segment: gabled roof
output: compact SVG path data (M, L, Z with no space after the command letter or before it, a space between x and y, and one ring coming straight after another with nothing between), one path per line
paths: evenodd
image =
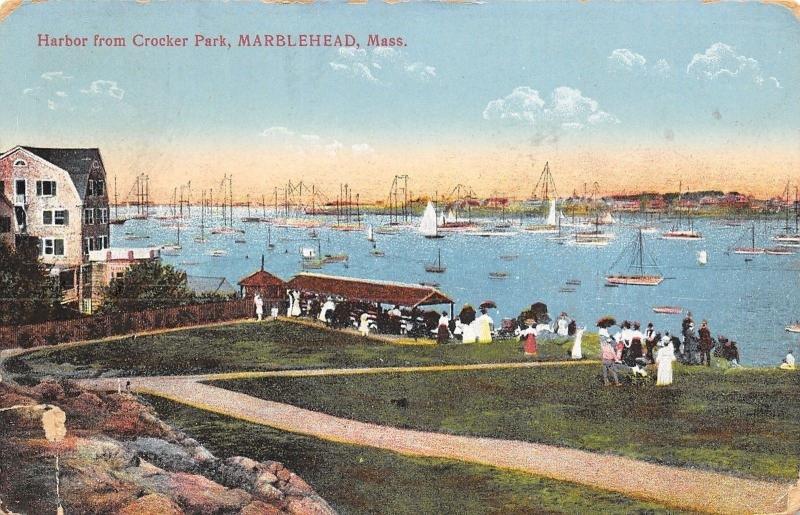
M238 283L238 285L249 288L255 288L272 287L276 286L281 287L285 287L286 283L281 279L263 270L260 270L242 279Z
M46 148L21 146L21 148L64 170L70 175L81 198L85 197L87 190L87 185L92 163L96 161L102 165L102 160L98 148Z
M290 288L319 294L340 296L352 301L357 301L414 307L426 305L448 304L454 302L442 292L432 287L397 282L381 281L308 273L299 273L287 283Z

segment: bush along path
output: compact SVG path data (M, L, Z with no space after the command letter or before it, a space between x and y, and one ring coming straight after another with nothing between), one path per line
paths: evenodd
M203 381L250 377L415 372L432 372L444 370L553 366L559 362L431 367L409 367L370 369L339 369L185 376L140 377L121 380L124 384L130 381L132 390L158 396L216 413L290 432L294 432L332 441L373 447L415 456L451 459L520 471L609 491L682 509L718 513L767 513L784 511L789 484L740 478L719 473L654 464L628 458L521 441L449 435L439 433L401 429L340 418L219 388ZM117 389L117 379L96 379L81 381L87 386L98 389Z

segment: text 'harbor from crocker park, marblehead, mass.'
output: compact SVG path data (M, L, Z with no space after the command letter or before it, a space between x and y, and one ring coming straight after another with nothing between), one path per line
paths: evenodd
M297 48L345 48L352 47L359 48L363 45L354 34L240 34L230 38L225 35L194 34L190 36L135 34L131 36L96 34L91 36L75 35L67 35L56 36L41 32L37 37L37 47L68 48L84 48L88 47L105 48L213 48L217 47L232 48L232 46L248 48L252 47ZM385 36L378 34L369 34L366 38L366 47L407 47L407 41L398 36Z

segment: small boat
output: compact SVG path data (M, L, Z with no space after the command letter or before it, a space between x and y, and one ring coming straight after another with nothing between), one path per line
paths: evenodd
M440 283L436 282L419 282L420 285L423 286L427 287L436 288L440 286Z
M572 287L563 287L559 288L559 290L560 293L571 293L576 291L576 288Z
M509 277L509 273L507 272L502 271L498 272L490 272L488 276L492 279L505 279Z
M626 251L633 247L634 254L630 266L634 273L616 274L610 274L606 276L606 283L611 284L641 286L658 286L664 279L660 273L645 273L644 269L648 267L657 268L655 261L651 259L652 264L645 264L645 255L642 234L640 230L638 235L631 244L623 252L617 260L617 262L625 255Z
M346 254L327 254L322 257L324 264L335 263L346 262L349 260L349 256Z
M500 256L500 259L504 261L511 261L515 260L519 258L519 255L517 254L513 254L515 255L504 255Z
M571 286L580 286L582 283L582 281L578 279L570 279L566 281L565 280L565 284Z
M234 243L241 244L245 244L246 242L246 240L242 238L236 238L234 241Z
M385 256L385 252L377 249L372 249L370 252L371 255L377 257L383 257Z
M507 237L516 235L517 233L513 231L465 231L464 234L475 236L488 238L489 237Z
M772 248L768 248L764 249L764 253L768 255L774 255L779 256L792 255L796 252L792 248L788 247L774 247Z
M147 239L151 238L150 237L149 235L129 235L124 237L125 240L133 241L137 241Z
M381 226L373 230L374 234L389 235L395 235L400 232L399 228L394 226Z
M654 313L661 314L678 315L682 313L682 308L678 306L655 306L651 309Z
M706 250L701 250L696 253L698 264L702 265L706 265L708 261L708 254Z
M610 283L608 282L603 285L606 287L611 288L615 288L620 286L621 285L614 283Z
M229 226L223 226L221 227L217 227L210 230L211 234L219 235L230 234L234 234L238 233L243 234L245 231L241 229L237 229Z
M439 249L438 253L438 257L437 261L431 264L425 266L425 271L431 273L442 273L446 272L447 268L442 265L441 256L441 252Z
M183 266L195 266L199 264L198 262L194 261L181 261L179 264Z
M216 249L209 251L208 254L213 257L223 257L228 255L227 251L222 249Z
M785 329L787 332L796 333L800 333L800 322L796 322L796 323L786 326Z
M702 240L703 238L702 234L696 231L692 230L673 230L662 233L661 239L668 240L686 240L693 241Z

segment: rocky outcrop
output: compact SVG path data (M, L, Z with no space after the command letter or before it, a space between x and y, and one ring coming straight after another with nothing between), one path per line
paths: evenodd
M215 456L198 442L161 421L151 409L129 394L100 394L83 390L70 383L47 382L28 388L0 383L0 407L17 406L14 410L0 412L0 455L16 465L15 470L0 469L0 498L6 501L2 508L25 513L55 512L55 455L59 456L62 505L67 513L173 514L275 514L330 515L336 513L307 483L280 463L272 461L259 462L246 457L236 456L222 459ZM40 416L33 414L33 407L44 403L59 407L67 416L67 435L57 443L45 439Z

